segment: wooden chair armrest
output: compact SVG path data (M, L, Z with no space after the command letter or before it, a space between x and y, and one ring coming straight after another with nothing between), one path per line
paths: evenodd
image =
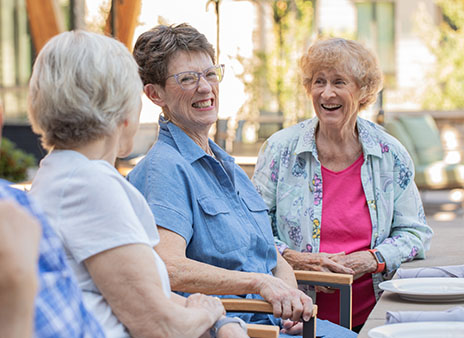
M310 271L295 270L295 276L298 281L303 281L323 283L334 284L339 284L352 285L353 281L353 276L348 274L344 274L328 272Z
M226 311L235 312L242 312L265 313L273 313L273 309L271 304L263 300L251 299L224 298L220 298Z
M247 324L247 333L250 337L255 338L278 338L279 336L279 332L280 330L278 326L269 325L255 324Z
M315 285L332 287L340 290L340 325L349 329L352 329L352 292L353 276L348 274L342 274L329 272L305 271L297 270L295 272L295 276L299 284Z
M254 299L248 299L226 298L221 298L222 303L226 311L233 312L244 312L263 313L267 313L272 314L273 310L272 305L266 301L262 300ZM317 317L317 305L313 304L313 317Z
M222 303L226 311L231 312L241 312L264 313L272 314L274 312L271 304L263 300L253 299L229 298L221 298ZM249 336L253 338L271 338L278 337L279 333L279 328L274 325L272 331L266 327L269 325L257 325L247 324ZM308 322L304 322L303 333L303 337L314 338L315 336L315 329L317 314L317 305L313 305L313 312L312 317Z

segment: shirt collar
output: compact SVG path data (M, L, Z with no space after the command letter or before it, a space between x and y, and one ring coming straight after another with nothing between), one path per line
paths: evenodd
M371 155L379 157L382 157L381 147L378 141L378 134L377 127L373 123L362 118L358 117L357 120L358 135L363 149L364 157ZM300 123L300 135L295 149L296 155L306 152L311 152L316 159L318 158L316 145L315 134L319 121L317 117L313 118Z
M205 156L207 157L211 157L197 144L180 128L171 122L167 122L161 114L159 118L160 133L171 139L175 144L181 155L188 161L192 163ZM234 162L234 158L232 157L223 150L210 139L208 139L209 145L212 150L217 158L222 161L230 161Z

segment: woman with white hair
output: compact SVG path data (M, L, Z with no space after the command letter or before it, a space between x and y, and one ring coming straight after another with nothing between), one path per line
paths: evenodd
M29 115L33 130L41 135L43 144L50 152L42 161L32 184L31 194L37 199L64 244L68 261L75 273L80 287L83 291L85 305L91 310L102 325L108 337L198 337L207 333L209 328L223 316L224 309L217 299L198 294L185 298L171 293L166 267L154 249L160 240L153 216L143 196L117 172L114 166L116 158L127 156L131 151L140 113L142 85L135 62L126 48L118 41L98 34L77 31L63 33L51 39L41 51L36 61L30 82ZM247 336L239 325L228 325L218 333L242 337Z

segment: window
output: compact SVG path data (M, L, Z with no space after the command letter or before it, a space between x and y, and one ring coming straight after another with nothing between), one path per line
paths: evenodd
M35 51L33 46L29 28L26 4L26 0L0 0L0 99L3 104L4 110L5 120L15 123L26 123L27 119L27 100L28 82L31 75L33 62L35 55ZM58 3L62 13L66 29L71 29L71 11L73 0L60 0Z
M385 76L385 81L387 85L393 83L395 75L395 32L394 25L395 21L394 10L394 3L389 1L360 1L356 2L357 14L357 28L358 40L363 42L375 50L379 58L380 64Z
M33 49L28 29L27 14L26 9L25 0L0 0L0 99L3 103L6 119L21 120L25 120L26 112L27 85L31 72Z

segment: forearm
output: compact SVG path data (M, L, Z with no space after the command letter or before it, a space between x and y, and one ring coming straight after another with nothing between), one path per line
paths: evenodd
M298 270L305 270L312 271L310 270L319 271L326 271L325 266L327 264L326 260L328 260L327 255L323 253L309 253L307 252L303 253L290 249L286 249L283 254L283 257L293 269Z
M162 288L157 268L153 261L152 249L145 245L134 244L114 248L95 255L84 261L96 285L110 306L113 312L129 331L132 337L156 338L161 337L199 337L209 328L222 313L223 307L219 311L207 311L208 307L187 308L186 301L175 295L172 300L166 296Z
M259 293L259 286L263 279L267 277L263 274L243 272L224 269L183 257L162 257L168 269L172 291L178 291L192 293L199 292L197 293L224 295L232 295L248 293Z
M159 335L162 337L183 337L187 338L194 337L200 337L214 325L215 320L212 320L210 315L205 310L199 309L190 309L180 306L169 313L166 311L165 331L171 330L170 335L166 336ZM176 332L174 332L174 328L178 328Z
M286 249L283 254L283 258L287 261L294 270L317 271L340 273L349 274L354 274L354 271L350 268L343 265L337 262L337 258L344 255L344 253L331 254L323 253L317 253L299 252L290 249Z
M211 316L204 309L189 309L173 302L166 298L159 297L157 302L154 298L143 300L149 304L141 307L140 311L133 312L131 316L126 316L123 322L128 329L132 337L137 338L172 338L183 337L188 338L199 337L207 331L215 323Z
M37 289L37 283L35 275L22 278L17 275L13 278L0 278L0 326L2 330L2 336L16 338L28 338L33 336L34 302ZM3 277L7 277L8 273L1 267Z
M295 277L293 268L287 262L280 254L281 253L277 252L277 264L274 270L273 271L274 276L281 279L282 280L290 286L293 287L297 288L298 286Z

